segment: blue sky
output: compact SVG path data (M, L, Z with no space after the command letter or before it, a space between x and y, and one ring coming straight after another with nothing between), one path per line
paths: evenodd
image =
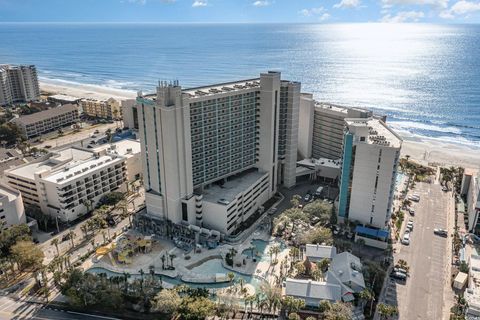
M260 23L279 22L330 23L349 22L423 22L446 23L480 23L480 0L164 0L0 0L0 22L184 22L207 23L229 22L233 23L256 22Z

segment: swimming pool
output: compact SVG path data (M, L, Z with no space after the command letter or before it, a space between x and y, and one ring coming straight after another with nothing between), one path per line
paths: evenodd
M282 250L286 249L286 245L283 242L279 241L268 241L257 239L251 241L251 244L253 248L254 246L253 253L253 257L252 254L252 250L250 249L246 249L241 253L252 259L254 257L262 261L269 261L270 259L270 255L268 251L270 246L277 245L279 245L281 250Z
M162 279L162 282L170 285L175 286L185 284L193 288L197 288L218 289L227 287L231 284L227 282L217 283L192 283L184 281L178 278L172 278L167 276L156 274L157 279ZM221 272L224 273L232 272L235 276L235 280L242 278L246 281L244 282L250 284L257 290L260 286L263 281L265 281L255 276L251 276L243 275L239 273L226 269L221 265L221 261L218 259L213 259L208 261L197 267L197 268L210 261L209 266L216 268L221 268L215 264L219 264L223 269L228 272ZM87 270L86 272L97 274L105 274L109 278L115 276L122 276L123 273L114 272L104 268L98 267L94 267ZM142 276L138 273L130 273L130 280L140 279ZM148 269L145 273L144 277L148 277Z
M190 269L193 272L204 275L214 275L218 273L221 273L226 274L230 272L230 270L225 268L222 264L222 259L220 258L215 258L206 261L197 266L194 267Z

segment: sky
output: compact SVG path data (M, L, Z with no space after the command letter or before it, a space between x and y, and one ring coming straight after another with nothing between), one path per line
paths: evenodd
M0 0L0 22L153 22L176 23L330 23L376 22L400 23L409 22L450 23L480 23L480 0Z

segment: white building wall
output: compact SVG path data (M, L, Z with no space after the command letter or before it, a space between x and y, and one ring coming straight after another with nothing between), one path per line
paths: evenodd
M299 116L298 141L298 150L300 154L303 158L311 158L312 154L312 137L313 133L314 111L314 105L313 94L303 93L300 95Z
M12 226L26 223L26 216L21 194L20 192L4 185L0 185L0 230L3 228L8 228Z
M391 202L392 180L394 185L395 176L394 175L396 167L398 149L382 147L377 145L365 144L357 144L356 146L351 195L349 217L350 220L372 225L381 228L385 227L388 221L391 208Z

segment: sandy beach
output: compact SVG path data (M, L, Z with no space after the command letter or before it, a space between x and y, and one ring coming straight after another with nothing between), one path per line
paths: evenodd
M47 81L40 81L40 88L42 92L46 92L54 94L62 94L82 98L89 98L103 100L110 98L114 98L118 100L131 99L136 97L137 93L134 91L112 88L96 85L75 83L57 80L49 80Z
M447 166L452 165L456 165L471 168L480 168L480 148L473 148L460 144L444 143L435 139L411 137L401 134L404 139L402 150L402 156L408 155L413 159L424 164L434 163ZM47 82L42 80L40 84L41 90L47 92L55 94L64 94L82 98L107 99L111 97L121 100L135 98L137 92L127 90L105 87L96 85L72 83L65 81L60 81L50 80Z

